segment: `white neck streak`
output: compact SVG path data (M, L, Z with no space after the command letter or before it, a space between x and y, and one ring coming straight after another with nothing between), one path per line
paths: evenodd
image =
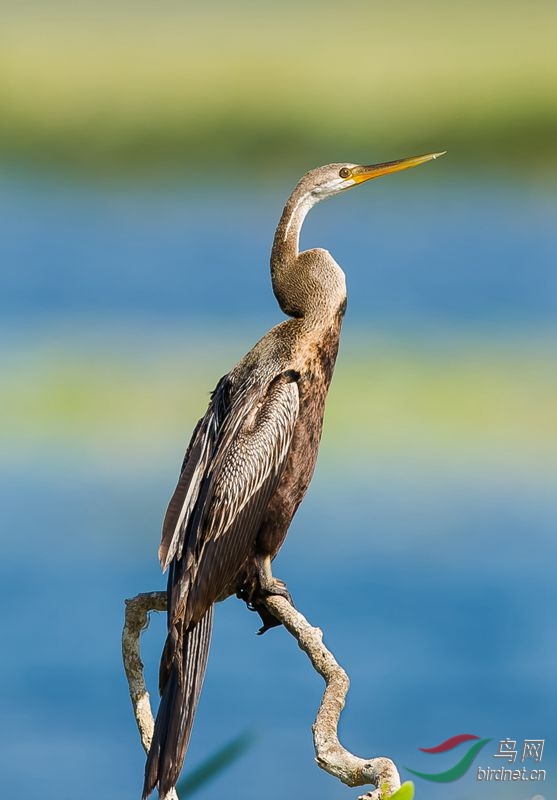
M320 197L309 191L303 190L298 186L289 199L283 211L275 236L271 260L272 269L275 261L281 261L285 259L295 259L299 253L299 239L302 226L308 212L319 201Z

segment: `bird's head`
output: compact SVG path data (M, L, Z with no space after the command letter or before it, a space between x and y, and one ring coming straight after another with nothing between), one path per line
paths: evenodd
M288 199L276 231L271 257L271 272L274 292L283 311L293 317L311 316L316 319L327 319L344 305L346 294L344 274L329 253L321 248L314 249L299 253L299 236L301 227L308 212L316 203L374 178L423 164L445 154L440 152L366 166L349 163L336 163L312 169L303 176Z
M435 159L444 154L444 152L421 155L373 165L360 165L349 163L336 163L316 168L308 172L302 179L299 185L303 185L305 190L313 196L313 203L375 178L422 164Z

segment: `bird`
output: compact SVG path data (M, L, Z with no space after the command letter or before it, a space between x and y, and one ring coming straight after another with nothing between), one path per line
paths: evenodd
M349 163L336 163L312 169L302 177L287 201L274 236L270 261L273 293L286 319L273 327L215 386L206 412L196 426L182 464L178 482L166 511L158 555L163 572L168 569L167 598L167 634L159 670L160 703L145 768L143 800L157 787L162 800L175 788L185 757L207 663L215 603L235 594L260 614L263 624L260 633L280 624L263 605L266 597L280 594L292 602L286 583L273 576L271 564L283 543L293 517L305 495L314 471L322 430L325 403L335 364L347 298L344 272L327 250L320 248L299 251L300 229L309 210L318 202L380 176L423 164L445 153L430 154L365 166Z

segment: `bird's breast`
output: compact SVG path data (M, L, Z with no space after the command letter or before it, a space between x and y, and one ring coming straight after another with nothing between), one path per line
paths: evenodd
M310 342L298 353L293 365L294 369L299 373L298 383L299 397L299 413L283 475L281 494L290 494L290 501L285 504L295 510L303 498L312 478L322 433L326 401L338 351L339 330L331 332L317 342Z

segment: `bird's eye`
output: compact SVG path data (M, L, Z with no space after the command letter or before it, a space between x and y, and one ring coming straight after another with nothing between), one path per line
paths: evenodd
M342 167L339 172L339 176L344 179L348 178L351 174L351 170L346 167Z

